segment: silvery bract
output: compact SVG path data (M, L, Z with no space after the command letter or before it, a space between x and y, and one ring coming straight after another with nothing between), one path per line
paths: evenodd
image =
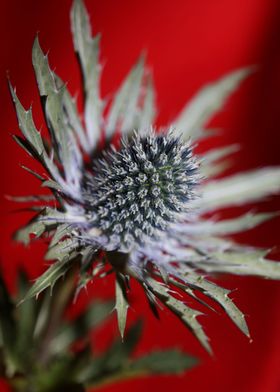
M128 302L126 297L130 277L137 279L143 287L153 311L157 314L157 304L161 302L181 319L191 330L207 350L212 350L198 319L201 312L190 307L173 295L175 289L205 304L197 291L217 302L240 329L249 337L249 332L244 316L231 300L230 291L213 283L206 278L212 272L262 276L275 279L280 279L280 264L266 259L266 251L242 246L229 239L229 235L249 229L272 217L272 214L246 214L233 219L216 221L205 217L217 209L259 200L280 190L280 168L266 168L234 175L217 180L213 178L227 167L227 156L236 150L236 145L209 151L201 157L193 156L192 143L212 134L204 128L210 118L220 109L228 97L252 70L248 68L236 71L201 90L170 125L156 132L152 127L155 117L154 91L151 76L145 68L142 56L133 68L107 107L106 101L100 95L99 36L92 37L88 16L81 0L75 0L72 8L71 17L74 46L81 68L84 84L84 115L81 119L74 101L62 80L49 68L47 56L42 52L37 37L34 43L32 57L44 113L51 141L45 141L33 122L31 109L25 112L12 86L11 91L23 137L15 136L16 141L33 157L41 163L47 176L32 172L52 192L51 196L32 196L18 200L40 201L43 205L36 217L17 233L17 239L27 244L31 236L50 238L49 249L45 258L55 261L35 283L27 295L26 299L39 294L44 289L52 285L74 265L79 265L79 290L96 276L104 276L113 270L116 274L116 307L120 332L124 333ZM119 149L110 145L116 134L122 135Z

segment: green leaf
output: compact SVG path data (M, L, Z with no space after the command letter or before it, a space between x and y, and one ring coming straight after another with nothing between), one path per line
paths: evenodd
M196 365L198 363L197 359L188 355L177 349L168 349L164 351L155 351L137 358L130 363L129 370L134 371L142 375L165 374L165 375L172 374L180 374Z
M85 95L85 120L87 132L87 136L89 145L88 152L96 147L101 135L101 119L103 107L99 89L101 69L99 62L99 36L95 37L91 37L91 28L88 15L82 0L74 0L71 12L71 22L74 47L79 59L80 64L84 81Z
M84 151L90 153L89 143L87 139L86 134L79 115L77 108L76 102L69 92L60 78L55 74L56 84L60 86L59 88L63 87L63 105L66 115L68 121L68 125L70 126L72 131L76 136Z
M212 117L222 108L229 97L246 77L252 73L253 67L241 69L228 74L217 81L202 88L194 97L183 109L173 124L180 134L182 131L184 139L188 139L189 137L196 138L200 130L205 127Z
M208 338L204 332L200 324L196 318L202 313L187 306L181 301L173 297L169 292L170 289L166 286L158 282L151 278L150 277L147 281L150 289L165 305L168 308L190 329L200 342L205 349L210 353L212 352L211 348L208 341Z
M72 255L76 255L80 254L77 251L77 250L79 246L79 242L76 240L72 238L68 238L62 241L61 241L50 247L49 248L45 256L46 261L47 260L57 260L61 262L62 261L66 259L68 260L74 256Z
M26 301L21 304L22 305L17 307L17 335L16 350L19 361L22 369L27 368L30 364L30 358L28 354L32 352L33 342L33 336L38 310L38 303L35 301ZM20 271L19 276L19 291L17 296L22 299L30 286L29 280L23 271Z
M82 369L77 380L89 386L109 381L114 376L122 372L129 362L129 358L140 339L142 330L142 323L140 320L129 328L126 334L125 341L123 342L119 339L113 342L106 352L98 357L93 358L92 362L88 364L88 366Z
M225 156L226 157L240 150L240 146L235 144L231 145L225 147L214 149L205 154L201 158L202 162L201 169L202 174L207 178L214 176L221 173L228 168L232 164L230 159L224 160ZM222 161L218 163L217 161Z
M178 234L189 235L193 237L199 236L201 238L209 235L214 236L218 235L225 236L240 232L249 230L277 216L277 213L255 213L250 212L236 218L224 220L217 221L209 219L204 221L195 222L191 224L185 224L181 227L178 227Z
M16 142L31 155L41 163L46 169L49 173L57 182L61 183L63 182L57 167L49 157L47 153L40 133L36 128L33 119L31 107L27 112L21 104L12 86L9 81L10 90L15 107L18 120L19 127L26 140L19 137L15 135L13 136Z
M45 207L44 209L40 211L38 215L33 218L26 226L20 229L15 233L14 238L17 241L27 245L30 243L30 238L31 234L34 234L36 238L40 237L43 233L51 229L55 229L59 222L65 222L65 213L61 212L49 207Z
M49 349L53 355L58 354L70 348L71 344L80 339L86 338L91 330L100 324L103 323L110 313L113 307L113 303L110 301L96 301L90 305L83 311L84 312L75 319L63 324L60 329L57 335L53 339L50 344L51 346Z
M56 90L56 86L54 76L52 72L49 67L48 60L47 56L44 55L40 46L38 36L36 36L33 46L32 51L32 61L40 94L40 96L46 97L51 94Z
M204 154L202 158L206 165L211 164L214 162L218 161L240 150L240 146L237 144L233 144L227 146L214 149L213 149L208 152Z
M32 111L32 107L27 111L24 109L19 100L9 80L9 85L10 91L15 107L17 115L19 126L21 131L25 137L32 146L38 155L41 156L46 153L44 145L40 134L37 130L34 124L33 120Z
M37 279L33 285L28 291L19 304L34 297L38 297L40 293L49 287L52 289L57 280L64 276L71 267L73 263L67 259L66 260L58 261L53 264Z
M53 195L35 195L17 196L11 196L10 195L6 196L7 199L17 203L36 202L42 201L47 202L55 200Z
M185 275L181 274L184 281L193 288L200 291L207 296L212 299L222 307L231 319L237 326L246 336L250 337L248 327L244 315L237 307L233 302L229 296L230 291L211 282L207 280L200 275L188 271ZM185 290L185 286L179 282L173 279L169 280L176 286L182 288L180 289Z
M14 315L15 307L13 302L6 287L6 286L4 281L0 273L0 332L2 339L3 344L3 348L5 355L6 366L8 367L8 373L12 376L17 367L17 357L15 352L16 338L16 323Z
M269 167L261 169L254 170L244 173L236 174L220 180L214 180L205 184L202 188L202 197L194 202L194 205L200 208L200 211L204 213L211 210L224 208L229 206L240 205L256 201L277 193L280 191L280 167Z
M115 290L116 299L115 308L117 313L118 325L120 333L122 340L124 337L124 333L126 324L128 305L125 292L126 288L121 274L117 273L116 280L116 286Z
M61 224L57 227L55 232L52 237L49 247L51 248L58 244L58 242L62 240L65 237L69 237L71 234L71 225L70 225L67 223L63 224Z
M36 220L32 220L29 224L22 228L16 231L15 235L14 236L15 241L17 241L22 243L27 246L30 242L30 237L33 233L37 239L39 237L45 232L46 228L46 227L44 223L39 221L35 219Z
M205 262L198 262L197 264L199 268L203 268L206 272L223 273L227 273L239 275L243 275L258 276L271 279L280 280L280 262L269 260L264 257L268 251L256 250L251 251L249 250L240 252L236 251L220 252L209 254L209 261Z
M138 128L140 132L144 132L148 130L153 125L156 113L155 94L153 82L151 75L149 74L147 78L147 81L145 87L145 94L143 106L139 114L139 124L137 128Z
M142 82L144 70L144 58L142 55L124 81L116 94L112 103L108 114L106 126L106 137L109 141L119 127L121 134L130 134L136 125L139 113L139 107L138 102L141 91Z
M33 44L32 56L32 61L40 93L40 95L43 99L42 101L49 130L50 130L56 155L58 156L63 167L66 181L70 185L67 189L70 194L74 192L77 198L77 194L73 189L79 190L79 177L80 173L79 168L81 165L82 158L76 141L71 129L68 128L67 123L67 118L65 118L65 112L63 109L63 101L65 85L58 90L55 81L55 75L50 69L47 56L45 56L41 48L37 36Z

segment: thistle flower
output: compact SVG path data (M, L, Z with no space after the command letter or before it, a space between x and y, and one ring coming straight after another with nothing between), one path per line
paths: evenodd
M166 135L157 135L150 131L147 135L141 136L135 134L131 141L122 141L122 147L119 152L113 149L97 162L92 173L86 173L83 192L83 202L87 216L87 226L92 226L88 240L90 244L94 241L108 251L129 252L138 247L153 241L166 233L169 223L179 220L183 212L187 212L190 202L194 195L193 189L197 184L199 176L198 171L198 166L192 154L190 146L181 142L179 137L173 136L170 132ZM98 234L97 240L92 239Z
M84 84L84 116L81 120L74 101L61 79L50 69L47 56L42 53L37 37L33 47L32 59L51 142L46 143L33 122L31 109L25 112L12 86L11 91L23 137L15 136L15 140L33 157L41 163L47 173L46 177L31 171L52 193L48 203L46 196L35 196L43 205L39 212L26 227L18 231L16 239L29 243L31 234L51 239L46 258L55 261L37 281L25 297L30 298L52 285L74 265L79 264L79 289L95 276L107 273L106 267L109 263L116 274L116 307L120 332L124 333L128 304L126 296L129 276L137 279L143 287L152 309L156 313L157 301L162 302L188 326L207 350L211 350L207 337L198 320L199 312L173 296L174 290L182 291L204 305L197 291L217 302L240 329L249 337L249 332L244 316L230 298L230 291L208 280L208 274L220 272L244 275L254 275L280 279L280 264L266 259L267 251L239 245L230 239L230 235L253 227L270 218L274 214L247 214L228 220L217 221L205 217L217 209L248 203L278 192L280 188L280 168L267 168L234 175L218 180L212 178L225 169L225 158L235 150L236 146L229 146L208 152L201 157L195 156L192 145L202 137L211 137L211 132L205 132L204 125L221 107L227 98L250 72L250 68L238 70L203 88L172 122L158 132L152 128L155 115L154 92L150 74L145 69L142 56L133 68L107 108L99 92L101 69L99 62L99 37L92 37L88 16L81 0L75 0L72 8L71 19L74 45L81 67ZM119 149L111 145L115 134L121 134L121 145ZM105 139L105 148L101 148L103 135Z

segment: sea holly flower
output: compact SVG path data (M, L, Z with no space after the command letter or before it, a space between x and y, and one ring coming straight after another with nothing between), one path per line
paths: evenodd
M82 1L75 0L72 8L71 19L74 46L82 71L84 86L84 114L82 119L66 86L50 67L36 37L34 44L32 58L46 121L50 135L50 141L45 141L33 122L31 109L26 112L11 85L11 92L23 136L15 136L15 140L34 158L41 163L47 176L32 172L51 192L51 196L32 196L26 199L41 201L42 207L36 216L15 235L18 240L28 244L31 234L49 239L49 247L46 258L54 261L47 271L39 278L27 294L26 299L35 296L54 283L75 265L79 267L79 289L96 276L104 276L112 271L116 273L116 307L120 332L124 334L128 303L129 277L138 280L144 289L152 309L156 315L158 303L162 303L179 317L191 330L207 350L212 351L199 319L201 312L186 305L182 298L174 295L174 291L181 292L206 305L198 292L219 304L238 327L249 336L245 317L230 298L230 291L209 280L211 273L224 273L261 276L274 279L280 279L280 264L266 258L267 251L238 244L231 239L231 235L251 228L272 217L271 213L256 214L249 212L231 219L216 221L210 216L214 211L231 206L238 206L259 200L280 190L280 167L264 168L217 179L215 175L223 173L228 155L235 151L236 146L228 146L210 151L201 156L195 154L192 147L203 137L211 137L211 132L205 130L205 124L222 106L228 97L251 72L251 68L238 70L203 88L170 124L159 130L153 128L156 114L153 83L150 75L145 68L143 56L135 65L109 104L100 95L99 36L92 37L88 16ZM120 145L111 145L120 134Z

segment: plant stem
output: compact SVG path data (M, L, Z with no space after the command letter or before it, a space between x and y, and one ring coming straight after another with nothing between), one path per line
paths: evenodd
M61 322L61 320L66 308L74 294L75 286L75 280L76 270L77 269L73 268L66 274L65 278L60 280L55 286L51 294L52 296L51 306L50 313L50 319L46 329L44 333L38 357L38 361L39 361L41 365L45 366L49 359L49 349L50 343L55 333Z

